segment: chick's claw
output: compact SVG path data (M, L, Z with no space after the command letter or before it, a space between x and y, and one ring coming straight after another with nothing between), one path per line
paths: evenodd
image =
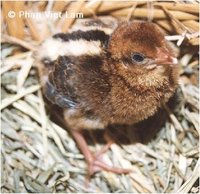
M110 166L105 163L100 159L98 158L94 158L94 161L91 161L90 165L89 163L88 166L89 176L91 176L95 173L103 170L105 171L112 172L118 174L125 174L130 173L133 171L130 169L126 169L114 167Z

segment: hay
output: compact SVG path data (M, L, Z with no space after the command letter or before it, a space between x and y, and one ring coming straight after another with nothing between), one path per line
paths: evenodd
M164 2L153 1L149 3L142 1L126 1L122 2L104 1L81 1L67 2L62 1L52 2L16 2L2 1L2 11L3 15L2 26L2 33L1 98L1 134L2 139L1 152L1 186L2 192L22 193L31 192L69 192L73 193L82 192L107 192L166 193L170 192L179 193L199 193L198 177L199 167L199 101L198 68L199 61L197 53L199 48L198 1ZM179 58L180 66L180 86L183 99L177 111L173 112L166 107L169 117L164 127L157 133L155 138L145 144L134 141L134 135L124 134L129 141L135 143L125 144L113 144L108 152L104 156L104 160L109 164L133 169L133 174L121 175L105 172L98 173L93 177L88 185L85 180L87 172L85 160L67 130L50 118L44 102L32 53L40 42L52 34L59 31L67 32L74 25L75 18L67 19L63 17L56 20L35 19L14 17L14 19L9 18L8 14L10 10L17 12L21 10L38 11L74 11L83 13L85 17L100 17L104 15L110 15L115 17L119 20L127 20L140 19L154 21L166 32L166 38L177 44L180 54ZM94 134L90 134L92 143L90 145L91 150L96 151L105 145L95 139Z

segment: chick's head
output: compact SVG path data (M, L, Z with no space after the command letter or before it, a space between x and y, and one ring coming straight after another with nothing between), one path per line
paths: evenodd
M177 77L178 73L177 62L174 51L168 41L165 39L163 34L155 24L148 22L132 22L130 23L122 23L112 34L108 44L108 52L110 55L110 63L114 64L113 71L117 72L122 76L132 85L136 84L140 84L148 86L152 86L157 85L170 78L172 81L177 82Z

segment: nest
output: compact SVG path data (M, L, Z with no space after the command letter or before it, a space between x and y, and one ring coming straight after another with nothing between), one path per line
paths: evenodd
M198 1L193 0L187 1L175 1L169 2L153 1L148 3L143 1L86 1L81 0L77 1L68 1L12 2L6 1L2 2L2 38L1 43L2 47L1 86L1 119L2 145L1 149L2 159L2 177L1 182L2 192L18 193L35 192L41 193L62 192L74 193L79 192L109 193L116 192L157 193L167 193L171 192L178 193L199 193L198 177L199 161L198 139L199 135L199 93L198 82L199 18L199 9ZM152 138L148 142L143 144L133 140L135 136L125 134L132 144L113 144L108 152L104 154L104 160L111 165L134 169L132 173L125 175L118 175L107 172L100 172L91 179L89 184L85 184L85 178L87 173L85 160L67 130L50 118L46 110L32 53L42 41L54 33L62 31L66 32L71 29L76 21L80 19L82 13L84 18L97 18L103 16L111 16L120 21L139 19L151 21L161 27L166 34L166 38L176 44L179 52L180 76L180 86L183 99L176 113L166 109L169 118L164 127ZM62 14L56 18L20 16L21 11L31 13L38 12L43 13L52 11ZM90 147L93 151L99 150L104 144L100 142L89 131ZM62 16L67 10L67 14L78 13L67 18Z

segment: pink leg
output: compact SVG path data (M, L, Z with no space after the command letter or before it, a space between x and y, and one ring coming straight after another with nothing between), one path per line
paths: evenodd
M113 142L112 140L108 142L108 144L104 146L102 150L95 155L92 155L84 138L80 131L75 130L71 130L71 133L75 140L80 150L83 154L88 165L89 175L90 176L94 174L96 172L103 170L111 172L118 174L122 174L129 173L132 171L129 169L123 169L109 166L102 161L101 162L100 156L108 150Z

